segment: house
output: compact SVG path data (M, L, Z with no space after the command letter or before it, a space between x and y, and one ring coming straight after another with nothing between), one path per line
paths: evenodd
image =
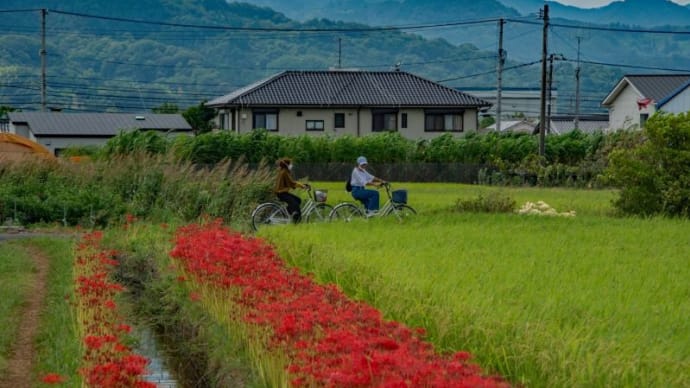
M49 149L51 153L58 155L61 150L73 146L97 146L104 145L108 139L117 135L122 131L140 130L145 131L151 130L169 134L192 133L192 128L180 114L149 114L113 113L74 113L52 112L8 112L9 123L8 132L27 138Z
M690 111L690 74L677 74L673 75L655 74L653 75L625 75L616 85L603 101L602 106L609 109L609 129L612 130L644 127L646 120L659 110L675 114Z
M299 135L303 134L363 136L374 133L388 131L397 131L405 137L413 139L434 137L442 133L463 134L477 131L479 112L490 107L489 102L404 71L370 71L330 70L326 71L285 71L237 90L227 95L209 101L206 105L217 110L217 126L222 130L230 130L241 133L260 128L286 135Z
M505 120L501 121L501 132L526 133L532 133L535 125L533 121L525 119L521 120ZM492 132L497 130L497 123L494 123L489 126L481 130L481 132Z
M590 115L582 115L578 117L578 124L575 123L575 116L571 115L559 115L551 117L551 121L550 132L554 134L564 134L577 129L585 133L591 133L601 131L606 131L609 127L609 119L607 115L592 114Z
M501 116L505 119L511 117L520 117L537 118L540 116L541 102L541 88L522 88L512 87L501 89ZM492 104L491 108L487 110L487 114L496 118L497 100L497 90L494 88L480 88L462 88L463 91L486 101ZM557 103L558 95L558 90L554 87L551 91L551 97L552 113L556 114L558 105Z

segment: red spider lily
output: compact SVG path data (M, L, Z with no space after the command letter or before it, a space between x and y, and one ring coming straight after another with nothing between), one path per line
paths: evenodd
M131 327L121 321L114 298L125 289L122 285L109 281L109 271L118 263L113 258L118 252L103 249L100 245L102 235L99 231L84 236L78 245L75 260L75 273L77 274L75 284L76 307L78 311L79 323L83 335L85 347L81 370L86 386L90 387L117 388L137 387L148 388L156 385L142 381L148 361L146 358L132 353L131 349L121 342L121 335L125 335L131 331Z
M498 376L483 376L480 367L469 362L470 355L464 351L447 357L437 354L431 345L423 340L423 330L412 330L397 322L384 320L380 312L364 303L349 300L335 285L319 285L293 268L288 268L269 246L260 240L244 237L225 228L218 221L204 225L190 225L179 229L176 236L176 244L171 253L188 275L208 287L238 290L231 302L240 306L244 314L241 318L245 323L270 329L269 344L288 356L290 361L286 369L294 386L354 387L382 386L389 387L508 387L507 383Z
M43 383L50 384L60 384L66 381L66 378L58 374L54 373L49 373L44 376L41 380Z

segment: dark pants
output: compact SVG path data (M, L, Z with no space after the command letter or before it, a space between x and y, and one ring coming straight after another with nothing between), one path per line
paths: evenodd
M301 199L297 196L293 194L286 192L277 193L277 197L282 201L286 203L288 212L292 217L295 224L301 220Z
M372 190L359 187L353 187L352 193L352 197L362 202L365 206L367 210L372 211L377 211L379 208L379 192L376 190Z

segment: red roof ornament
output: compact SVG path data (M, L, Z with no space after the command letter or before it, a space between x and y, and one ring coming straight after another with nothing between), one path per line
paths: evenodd
M638 110L642 110L643 108L647 108L647 106L653 101L649 98L642 98L637 100Z

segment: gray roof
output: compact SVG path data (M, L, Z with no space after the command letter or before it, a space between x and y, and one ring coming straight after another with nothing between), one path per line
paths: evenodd
M35 136L115 136L122 130L130 130L134 129L145 130L172 131L192 131L191 127L180 114L156 114L148 113L144 114L122 113L74 113L52 112L9 112L8 116L11 124L15 125L25 123Z
M632 85L642 93L644 97L649 98L658 102L665 98L687 83L690 79L690 74L685 74L681 75L627 75L626 77Z
M628 85L632 86L640 93L642 98L649 98L657 103L665 100L677 93L680 89L686 86L690 81L690 74L640 74L636 75L625 75L616 85L606 98L603 100L602 105L607 106L611 105L615 99L624 89Z
M273 106L374 106L454 107L489 107L492 103L412 74L401 71L338 71L286 71L244 87L224 96L209 101L206 105L213 107L232 105Z

